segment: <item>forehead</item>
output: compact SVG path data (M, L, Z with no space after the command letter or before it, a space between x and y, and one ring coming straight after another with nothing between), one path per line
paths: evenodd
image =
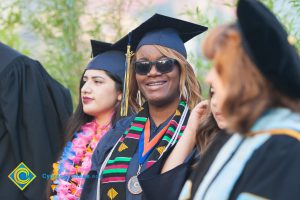
M101 70L89 69L91 70L86 70L84 74L85 77L91 77L95 76L108 77L106 73L104 72L106 71Z
M164 56L155 46L151 45L144 45L139 48L139 49L136 53L136 60L142 59L153 60L157 60L157 59L162 57Z

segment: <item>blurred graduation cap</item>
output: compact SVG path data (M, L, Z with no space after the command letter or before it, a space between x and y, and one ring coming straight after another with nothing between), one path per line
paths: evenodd
M114 47L111 43L101 42L102 41L91 40L92 54L92 59L88 64L86 68L87 69L91 69L104 70L109 72L118 77L122 82L123 83L124 82L125 66L125 52L123 52Z
M242 37L244 46L250 57L265 77L269 79L274 85L277 88L283 93L293 98L300 98L300 60L297 51L293 45L293 42L288 35L281 24L277 19L263 4L256 0L239 0L237 10L238 24Z
M186 21L166 16L159 14L155 14L147 20L118 41L114 44L117 48L121 49L126 52L126 62L125 85L125 89L123 94L123 98L124 102L122 102L125 111L128 107L129 90L128 85L128 79L130 70L130 62L133 52L137 51L141 46L146 45L158 45L169 48L176 51L186 58L187 54L184 43L196 36L207 30L207 27L206 27ZM126 112L121 111L121 115L127 115Z
M180 53L186 58L187 56L186 50L183 44L196 36L207 30L207 27L206 27L186 21L166 16L159 14L155 14L147 20L117 42L115 45L121 49L125 51L128 44L131 46L131 51L136 51L143 45L160 45L174 50Z

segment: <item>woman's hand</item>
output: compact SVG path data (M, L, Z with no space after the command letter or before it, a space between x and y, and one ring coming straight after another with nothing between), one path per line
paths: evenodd
M182 136L178 142L170 155L166 161L162 169L161 173L164 173L176 167L184 162L184 161L187 157L192 151L196 143L196 132L198 127L202 120L203 116L207 113L206 110L208 107L208 102L209 101L205 100L196 105L194 109L192 111L187 124Z
M208 100L204 100L197 104L192 111L189 118L186 129L188 129L190 135L191 134L196 135L196 132L199 125L202 121L207 113L207 109L209 105L208 104Z

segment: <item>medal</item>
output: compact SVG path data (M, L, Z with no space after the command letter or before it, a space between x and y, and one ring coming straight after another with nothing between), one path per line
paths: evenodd
M129 179L128 183L127 187L128 187L129 192L135 195L142 193L142 189L139 183L137 176L133 176Z
M144 130L141 135L139 141L138 152L139 162L139 166L138 170L137 175L131 177L128 182L127 186L130 193L137 195L142 193L142 189L139 183L137 176L140 174L142 165L143 165L150 154L155 145L156 145L166 131L169 126L169 124L162 129L151 141L150 138L150 122L149 118L146 122Z

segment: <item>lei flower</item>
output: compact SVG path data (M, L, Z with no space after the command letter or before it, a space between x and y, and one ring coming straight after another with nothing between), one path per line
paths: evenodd
M92 164L91 159L93 152L101 138L105 135L110 128L112 124L100 127L94 120L85 124L81 127L81 131L75 133L72 141L67 142L63 152L59 161L53 164L53 169L52 180L53 182L51 186L54 195L49 198L52 200L79 200L83 186L85 181L85 177L88 173L90 169Z

